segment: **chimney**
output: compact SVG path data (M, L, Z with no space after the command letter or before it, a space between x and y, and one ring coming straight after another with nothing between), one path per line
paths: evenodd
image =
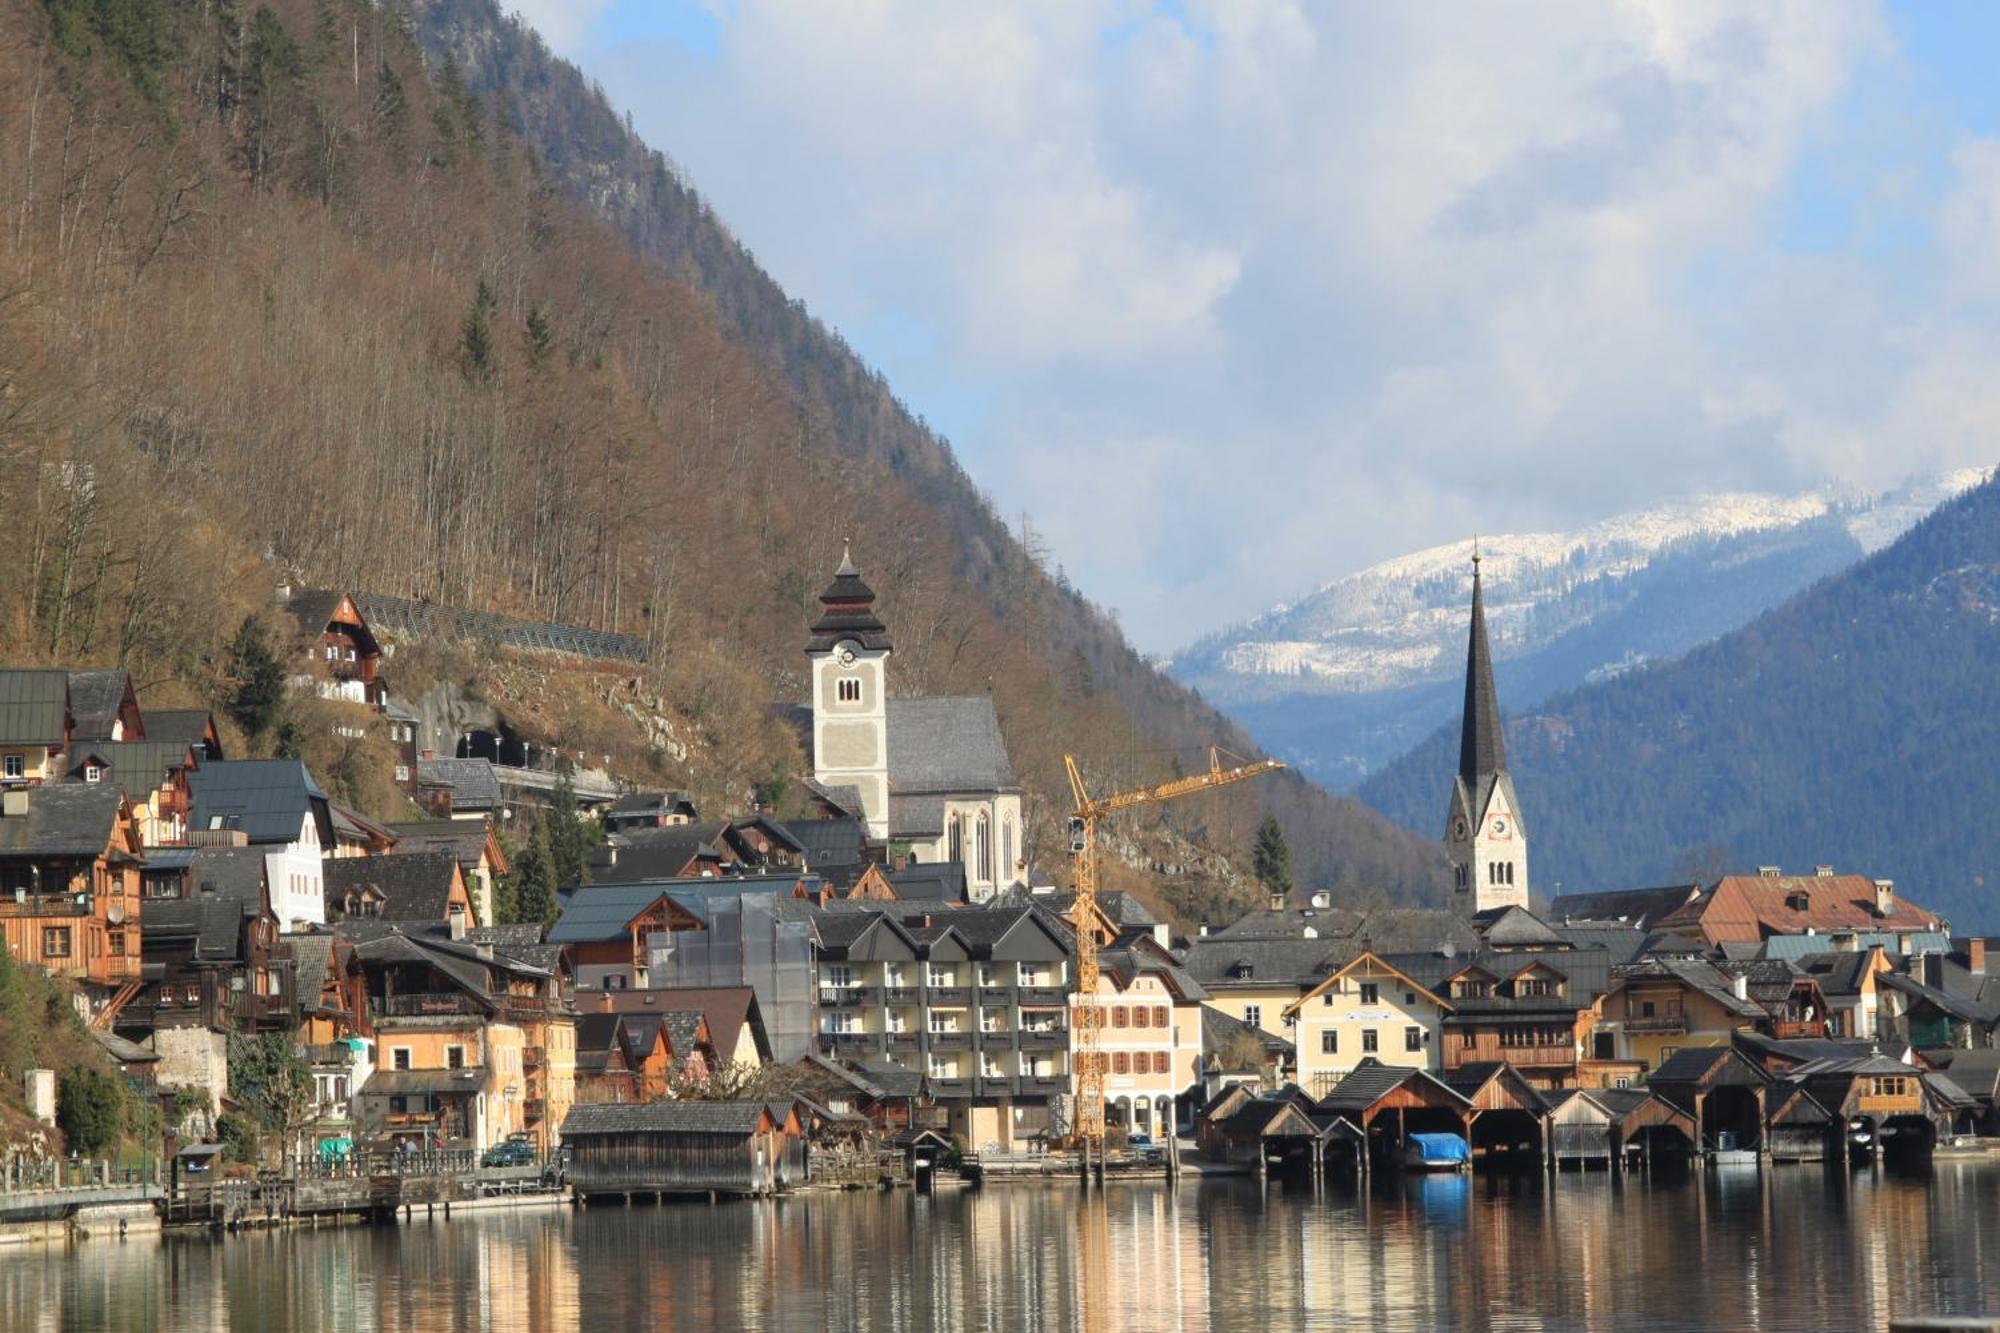
M1205 922L1198 924L1198 937L1204 937L1208 936L1210 929L1209 925ZM1983 949L1983 941L1980 941L1981 946Z
M464 941L466 933L466 917L463 911L455 906L448 914L448 925L449 937L454 941ZM487 946L481 946L483 957Z
M1731 989L1735 998L1739 1000L1748 1000L1748 982L1746 974L1738 973L1731 978Z
M1269 898L1269 909L1273 912L1284 912L1287 906L1286 895L1281 892L1273 892Z
M1758 867L1758 877L1773 879L1780 878L1782 874L1781 867L1774 865L1763 865Z
M1311 897L1311 904L1314 909L1325 910L1330 907L1330 894L1324 891L1317 891Z
M1834 867L1829 864L1820 864L1816 866L1815 873L1816 877L1823 878L1831 878L1834 874Z
M13 818L26 817L29 809L29 794L26 788L9 788L0 797L0 817Z
M1920 979L1923 984L1934 989L1942 989L1944 980L1943 955L1936 951L1926 951L1921 956L1921 974Z
M1979 936L1973 936L1968 939L1967 948L1968 970L1973 973L1982 975L1986 973L1986 938Z
M476 955L483 961L494 961L494 946L489 942L480 942L475 945Z
M1895 903L1893 881L1888 879L1879 879L1874 881L1875 897L1875 914L1879 917L1888 917L1893 911Z

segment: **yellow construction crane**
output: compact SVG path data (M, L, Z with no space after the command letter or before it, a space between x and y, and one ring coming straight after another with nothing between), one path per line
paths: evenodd
M1094 1001L1099 977L1098 942L1095 930L1097 882L1095 862L1097 825L1102 818L1142 805L1165 801L1238 782L1285 767L1276 760L1245 761L1232 768L1222 768L1220 749L1210 746L1208 771L1142 788L1097 798L1089 795L1075 757L1065 753L1064 761L1075 801L1075 811L1070 820L1071 850L1074 856L1074 923L1077 931L1076 994L1085 998L1075 1008L1081 1027L1076 1073L1077 1101L1074 1132L1088 1159L1093 1150L1102 1162L1104 1130L1104 1070L1098 1051L1098 1033L1104 1014Z

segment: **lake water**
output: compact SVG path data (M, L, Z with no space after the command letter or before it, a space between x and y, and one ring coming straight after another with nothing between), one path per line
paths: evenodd
M2000 1165L1944 1162L1922 1179L1797 1167L1649 1182L1569 1175L1558 1180L1396 1179L1364 1192L1231 1182L1115 1186L1088 1199L1072 1188L1016 1184L966 1192L816 1195L776 1201L491 1213L411 1226L93 1241L68 1249L0 1250L0 1330L243 1330L456 1333L460 1330L864 1330L1659 1329L1830 1330L1885 1327L1891 1313L2000 1312Z

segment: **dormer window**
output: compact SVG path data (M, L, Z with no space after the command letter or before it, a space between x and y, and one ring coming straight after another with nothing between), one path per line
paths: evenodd
M1254 966L1250 963L1240 961L1231 966L1231 977L1238 979L1251 979L1254 975Z
M97 783L101 781L102 775L102 770L97 764L87 764L84 769L84 778L87 783Z
M1810 907L1810 899L1807 893L1801 890L1787 894L1786 905L1788 909L1797 912L1807 912Z

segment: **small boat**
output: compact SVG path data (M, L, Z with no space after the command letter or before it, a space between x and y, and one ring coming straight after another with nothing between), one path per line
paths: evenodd
M1409 1134L1402 1151L1402 1162L1405 1170L1423 1172L1455 1172L1469 1169L1471 1153L1467 1141L1458 1134Z

